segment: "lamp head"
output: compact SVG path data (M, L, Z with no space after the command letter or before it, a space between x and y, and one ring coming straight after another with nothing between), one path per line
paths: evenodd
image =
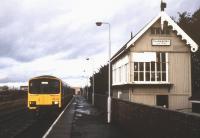
M96 24L97 26L101 26L102 24L102 22L96 22Z

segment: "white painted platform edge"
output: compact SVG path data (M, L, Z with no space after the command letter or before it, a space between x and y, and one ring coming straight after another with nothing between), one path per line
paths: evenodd
M49 134L55 125L58 121L62 115L72 102L74 98L71 99L71 100L65 108L56 119L47 131L43 136L42 138L46 138Z

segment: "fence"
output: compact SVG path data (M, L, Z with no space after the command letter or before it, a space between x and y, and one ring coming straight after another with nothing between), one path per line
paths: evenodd
M27 92L26 91L16 90L14 91L6 91L0 92L0 103L7 101L13 101L11 100L21 99L27 97Z
M112 99L112 117L111 119L112 123L117 124L128 132L134 137L141 138L196 138L200 138L200 115L196 115L187 113L183 113L158 107L151 106L125 101L117 99ZM106 112L107 102L107 96L99 95L95 95L95 105L100 108Z

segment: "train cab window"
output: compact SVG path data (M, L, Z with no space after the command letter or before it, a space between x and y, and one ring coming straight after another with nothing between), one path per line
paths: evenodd
M59 80L47 79L49 80L34 79L36 80L31 80L29 85L30 87L29 86L29 91L30 93L41 94L55 94L60 92L60 82Z

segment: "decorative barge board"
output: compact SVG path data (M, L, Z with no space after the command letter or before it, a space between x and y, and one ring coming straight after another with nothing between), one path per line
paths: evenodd
M138 33L132 38L113 56L111 60L112 66L112 91L113 97L122 99L138 103L141 103L149 105L154 105L166 107L170 109L180 110L191 109L191 102L188 100L191 96L191 52L195 52L198 50L198 46L176 23L162 10L158 16L156 17L149 23Z

